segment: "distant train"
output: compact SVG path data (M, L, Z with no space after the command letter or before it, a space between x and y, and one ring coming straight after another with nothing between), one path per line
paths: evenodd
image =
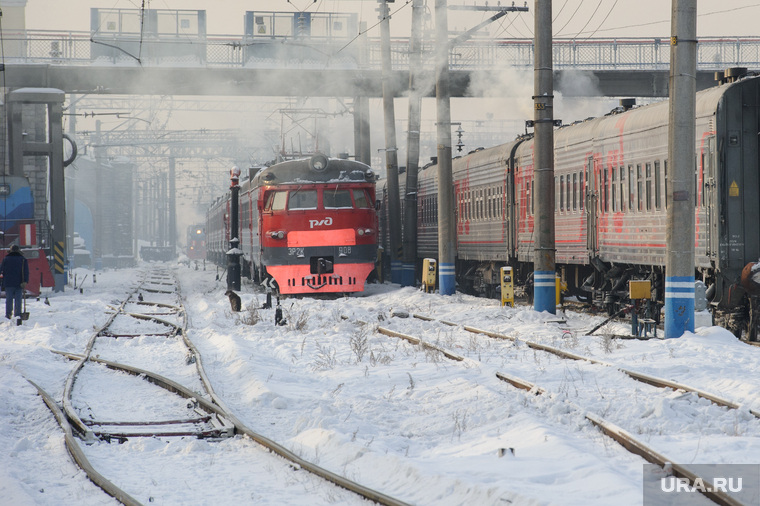
M54 280L48 261L48 251L38 244L38 223L34 218L34 197L29 182L26 177L14 176L0 176L0 262L8 254L10 247L15 244L19 245L22 253L28 261L30 273L29 281L26 287L27 292L33 295L39 295L41 287L54 287ZM50 244L48 239L45 243Z
M304 294L358 292L363 291L366 280L374 268L377 249L377 216L375 208L375 175L367 165L352 160L328 158L320 153L309 158L285 161L258 170L252 168L248 177L240 181L239 201L241 262L243 274L257 281L274 279L280 294ZM229 229L230 193L216 200L208 211L206 227L208 258L218 264L226 265L230 236Z
M668 174L668 101L631 109L621 107L606 116L562 127L554 132L556 268L574 296L613 312L628 300L627 280L650 279L655 300L663 304L665 275ZM738 334L745 330L751 339L757 339L760 287L755 265L760 257L760 76L734 76L716 87L697 93L696 126L695 192L692 196L696 221L695 250L695 278L705 284L716 321ZM534 138L524 135L510 143L476 151L453 161L457 235L456 279L461 290L486 295L499 293L499 267L511 264L519 280L530 286L534 254L534 219L539 198L534 187ZM438 256L437 165L432 165L419 172L418 201L418 259Z
M205 260L206 256L206 241L205 224L188 225L186 239L187 257L191 260Z

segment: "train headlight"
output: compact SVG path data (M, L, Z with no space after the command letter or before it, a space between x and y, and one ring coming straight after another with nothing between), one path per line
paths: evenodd
M285 237L285 232L283 231L273 231L270 233L270 237L273 239L284 239Z
M361 229L361 228L357 230L357 234L360 236L363 236L364 234L364 229Z
M359 228L358 230L357 228L357 233L359 236L370 235L372 234L373 230L369 228Z

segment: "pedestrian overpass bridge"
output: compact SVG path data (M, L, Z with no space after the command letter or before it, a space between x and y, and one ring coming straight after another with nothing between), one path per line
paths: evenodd
M25 31L14 34L5 33L5 86L9 88L40 87L62 89L65 93L166 95L382 97L383 76L379 40L363 36L348 41L283 39L249 39L237 36L176 37L144 40L79 32ZM565 96L667 97L670 50L669 40L655 38L599 39L557 39L553 41L555 89ZM532 39L473 39L453 46L449 54L451 97L475 96L471 85L474 81L494 83L488 92L492 96L510 96L510 88L502 84L501 73L508 73L511 81L522 79L532 82L534 43ZM760 68L760 38L700 38L697 57L697 90L715 85L715 73L730 67ZM409 79L409 39L396 38L391 41L392 71L389 78L395 97L407 94ZM424 95L434 96L434 47L429 43L423 49L422 81L427 83Z

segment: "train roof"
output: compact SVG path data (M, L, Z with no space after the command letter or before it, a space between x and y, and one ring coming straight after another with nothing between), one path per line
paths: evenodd
M358 161L328 157L321 154L317 154L312 157L281 162L261 169L250 181L253 186L310 183L353 182L374 182L375 176L371 168L367 165Z

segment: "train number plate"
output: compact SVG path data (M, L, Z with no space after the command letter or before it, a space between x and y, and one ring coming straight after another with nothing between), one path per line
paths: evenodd
M351 247L349 246L339 246L338 249L339 256L349 256L351 253Z
M304 248L300 247L294 247L292 248L288 248L288 255L291 256L295 256L300 258L304 257Z

